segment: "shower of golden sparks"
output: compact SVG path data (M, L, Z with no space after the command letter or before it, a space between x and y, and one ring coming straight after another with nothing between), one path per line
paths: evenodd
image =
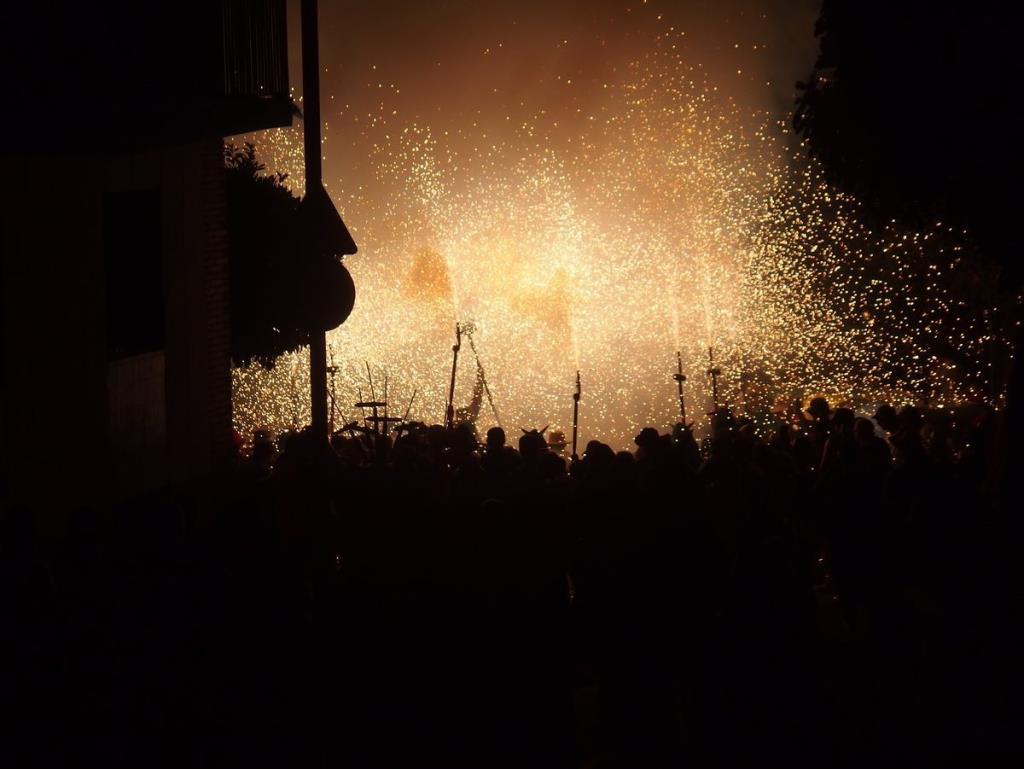
M711 409L708 348L721 368L720 398L747 413L767 415L774 406L824 394L833 402L868 408L878 402L951 404L989 394L981 318L960 311L949 286L962 258L962 236L938 225L924 232L868 228L855 201L833 191L787 130L764 113L744 111L676 50L677 31L653 39L650 51L619 71L617 81L597 84L602 96L589 111L568 99L564 115L541 109L513 118L501 133L476 124L448 130L393 114L385 97L375 113L342 115L343 126L326 125L325 153L339 133L352 144L347 153L369 159L361 184L350 179L333 193L361 247L348 262L358 289L356 310L328 339L336 364L337 423L358 417L351 404L370 395L365 363L369 362L377 388L387 374L395 409L418 387L411 418L442 422L455 321L474 323L476 348L506 428L568 425L575 370L582 371L581 437L627 447L640 425L667 427L676 420L675 354L682 352L691 416ZM236 425L245 435L260 425L281 428L308 421L308 368L300 352L267 371L256 367L234 371ZM258 151L271 169L288 171L295 191L301 192L301 134L295 127L257 136ZM455 402L470 401L476 364L465 345Z

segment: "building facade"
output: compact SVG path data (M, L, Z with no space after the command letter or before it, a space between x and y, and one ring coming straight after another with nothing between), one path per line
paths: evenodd
M204 478L228 458L231 448L229 282L222 137L289 124L295 111L289 95L285 0L224 0L219 3L137 4L91 3L53 24L29 3L2 12L9 29L37 30L33 44L19 43L3 55L2 83L28 106L27 115L6 120L2 138L6 183L0 186L0 312L4 321L0 346L0 443L3 449L0 505L27 505L55 524L74 505L99 505Z

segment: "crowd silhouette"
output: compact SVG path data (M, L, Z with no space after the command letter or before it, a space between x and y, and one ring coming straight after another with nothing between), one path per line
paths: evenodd
M990 615L998 598L989 530L994 413L986 408L956 416L884 406L870 419L816 398L808 410L765 431L721 408L702 444L681 424L670 434L642 428L631 453L591 440L578 461L569 461L537 431L522 431L515 448L497 426L479 443L474 428L411 425L396 437L338 432L327 445L306 431L275 437L263 430L203 499L167 494L108 510L75 509L59 549L35 537L31 509L5 510L2 536L2 592L8 737L0 745L5 765L276 765L500 767L809 767L981 765L987 757L1000 658Z

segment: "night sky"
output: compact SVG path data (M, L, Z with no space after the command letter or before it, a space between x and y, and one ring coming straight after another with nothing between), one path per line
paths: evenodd
M382 100L406 120L429 120L435 125L449 126L476 119L501 132L508 116L545 109L556 112L572 105L588 110L602 102L602 84L619 79L624 63L648 47L653 36L673 30L686 32L680 47L684 56L705 68L713 82L747 107L770 109L782 116L791 109L796 82L810 74L816 52L813 28L819 5L815 0L695 0L691 2L586 0L485 3L472 0L421 3L384 1L370 3L322 2L320 8L323 114L328 123L345 109L372 111ZM293 73L298 73L299 45L292 45ZM296 44L299 26L296 12L290 28ZM328 179L335 169L328 154Z

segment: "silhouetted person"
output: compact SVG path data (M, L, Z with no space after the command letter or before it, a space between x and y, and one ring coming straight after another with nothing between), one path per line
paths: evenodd
M488 429L486 436L486 449L488 453L497 453L503 450L506 444L506 436L504 431L499 425Z

